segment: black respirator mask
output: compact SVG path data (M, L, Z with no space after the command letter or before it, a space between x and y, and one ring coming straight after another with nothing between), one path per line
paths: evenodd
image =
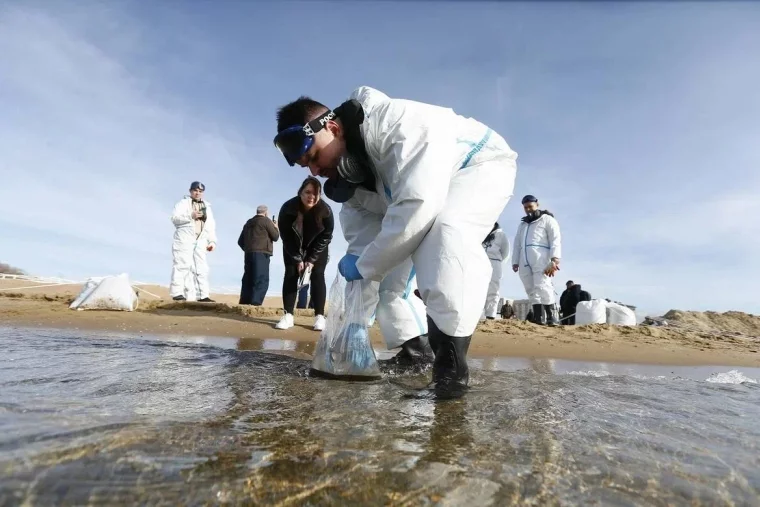
M337 203L344 203L351 199L359 185L348 181L340 177L336 178L329 178L324 184L324 192L327 197Z
M528 213L526 213L526 215L522 220L523 222L530 223L538 219L542 216L544 212L540 210L535 210L535 211Z

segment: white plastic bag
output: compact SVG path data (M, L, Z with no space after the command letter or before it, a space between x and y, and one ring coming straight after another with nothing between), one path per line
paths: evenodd
M629 308L616 303L606 303L607 323L612 325L627 326L637 326L637 321L635 312Z
M312 268L310 265L309 267L305 268L299 279L298 285L297 289L300 290L302 287L310 284L310 280L311 276Z
M607 323L606 306L605 300L595 299L596 300L579 302L576 309L576 314L575 323L579 326L593 324L603 324Z
M333 377L343 377L358 380L371 380L381 377L379 366L369 338L368 321L362 298L362 285L363 281L346 282L339 273L331 287L328 302L328 309L325 329L322 332L314 354L311 370L317 375Z
M98 281L92 279L88 281L79 296L70 306L71 309L82 310L88 309L132 311L136 309L138 301L137 295L131 285L127 274L122 274L117 276L111 276L105 277Z
M95 289L102 280L102 277L92 277L87 279L80 293L74 301L70 305L70 309L78 309L82 303Z

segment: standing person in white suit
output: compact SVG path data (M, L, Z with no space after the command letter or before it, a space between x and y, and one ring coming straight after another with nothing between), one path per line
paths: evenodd
M480 122L459 115L450 109L408 100L393 99L373 88L360 87L335 112L307 97L302 97L278 110L278 132L274 142L290 164L309 168L312 174L333 180L330 199L346 203L360 187L377 194L384 204L381 221L360 213L362 228L373 229L374 239L359 253L347 253L339 263L339 270L346 279L381 282L395 269L411 257L423 301L426 305L429 343L434 353L433 380L437 391L458 394L469 379L466 357L471 338L481 315L492 269L481 242L512 196L516 171L516 154L501 136Z
M484 311L486 319L492 320L496 318L498 309L500 284L501 283L503 263L510 257L510 247L508 239L506 235L497 221L491 231L483 242L483 246L490 261L492 268L491 279L488 288L488 292Z
M555 294L551 279L559 269L561 257L561 236L559 224L551 212L539 209L538 199L532 195L527 195L521 200L526 214L519 226L514 242L514 247L512 255L513 271L518 272L532 306L534 323L541 325L558 326L560 322L555 303Z
M215 222L210 203L202 199L206 187L196 180L190 187L190 195L183 198L174 207L171 219L176 228L172 245L173 261L170 289L170 295L174 301L197 300L201 302L214 302L209 296L208 266L205 254L214 250L217 242Z

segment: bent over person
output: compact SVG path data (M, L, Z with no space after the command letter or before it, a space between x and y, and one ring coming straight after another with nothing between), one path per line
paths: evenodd
M334 227L334 217L330 206L322 200L322 183L317 179L309 176L299 188L296 196L283 204L279 214L285 272L282 289L283 302L285 313L276 325L277 329L291 329L294 325L294 313L299 285L299 280L309 269L311 297L315 311L314 331L323 331L326 324L325 313L326 293L325 270L329 260L329 245L332 239Z
M360 188L376 193L382 200L381 214L362 214L362 227L373 231L374 239L359 253L348 253L339 261L339 271L349 281L362 279L381 282L396 268L411 257L421 295L426 306L429 343L434 354L433 379L436 390L442 392L462 392L457 388L467 385L469 376L466 357L472 335L480 318L492 269L481 243L513 194L517 155L500 135L476 120L458 115L451 109L409 100L392 98L370 87L360 87L334 111L305 96L283 107L278 111L275 143L290 164L309 168L313 175L328 178L332 199L344 203Z

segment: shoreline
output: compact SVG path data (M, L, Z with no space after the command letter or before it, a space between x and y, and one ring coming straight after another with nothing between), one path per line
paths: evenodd
M296 310L295 328L284 331L273 329L281 314L278 298L269 298L263 307L245 307L230 303L231 296L226 296L227 302L211 303L177 303L163 300L143 301L137 311L127 312L90 310L78 311L68 309L68 304L76 295L77 289L34 288L32 293L14 294L0 293L0 327L65 329L125 333L134 335L235 338L238 350L256 350L260 340L287 340L297 343L299 354L310 355L320 334L312 330L313 310ZM760 367L760 339L733 333L719 333L669 327L623 327L600 325L548 328L521 321L510 320L481 322L473 337L467 357L475 359L502 358L533 358L596 362L683 366L714 365ZM370 331L373 346L379 351L387 350L376 324ZM224 301L223 297L211 295L218 301ZM159 294L156 288L147 288L152 292Z

